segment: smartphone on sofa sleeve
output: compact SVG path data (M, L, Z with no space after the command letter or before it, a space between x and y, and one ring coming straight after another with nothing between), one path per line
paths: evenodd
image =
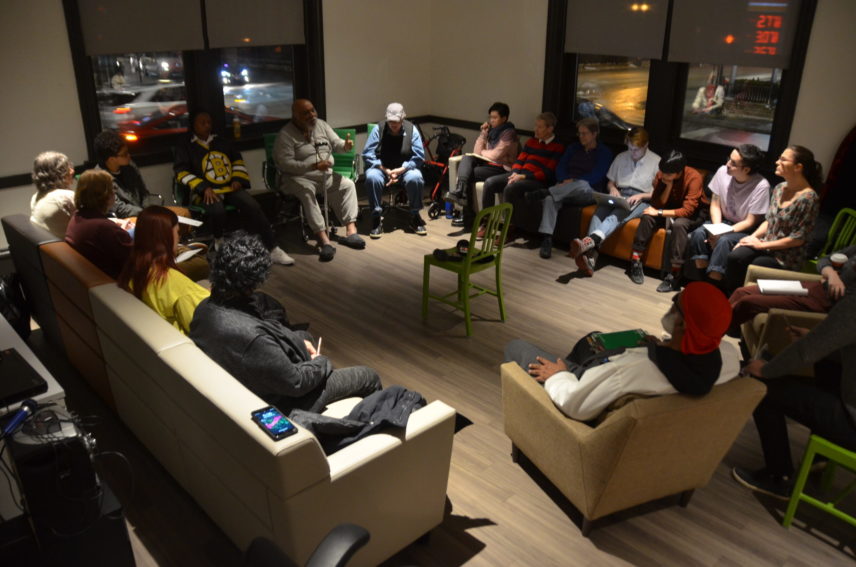
M297 427L277 409L272 406L253 411L251 415L252 420L274 440L279 440L297 433Z

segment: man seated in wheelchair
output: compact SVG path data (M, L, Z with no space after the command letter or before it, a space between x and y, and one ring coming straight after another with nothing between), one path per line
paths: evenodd
M356 222L359 210L356 189L354 182L333 171L333 152L350 151L353 147L353 140L342 140L326 122L319 118L312 102L306 99L297 99L292 106L292 119L278 134L273 151L273 157L279 174L279 191L296 196L300 201L310 229L316 234L320 261L331 261L336 253L329 238L327 218L322 212L317 199L318 194L324 195L326 205L346 228L346 237L338 239L341 244L356 249L365 249L365 241L357 234Z
M407 193L411 215L411 229L418 235L428 235L425 223L419 214L423 206L423 194L424 179L419 168L424 161L424 147L419 131L410 121L404 120L406 115L403 105L395 102L388 105L385 115L386 121L381 123L370 133L362 155L366 177L365 181L372 211L372 226L370 237L376 239L382 237L382 198L383 188L398 183L403 183Z

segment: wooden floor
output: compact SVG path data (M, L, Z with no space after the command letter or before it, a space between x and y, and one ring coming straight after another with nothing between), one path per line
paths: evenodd
M426 324L419 318L423 255L439 247L451 247L459 237L445 218L429 222L427 238L393 228L406 222L393 216L381 241L370 241L363 252L340 247L333 263L321 264L311 248L300 245L293 228L280 229L280 243L298 261L294 267L276 266L265 289L284 303L292 321L310 321L313 334L324 337L323 349L338 367L364 363L377 369L387 385L400 384L420 392L429 400L442 399L474 423L456 434L451 465L446 517L426 544L415 543L388 561L388 565L456 566L643 565L853 565L856 529L803 505L791 530L780 527L784 504L756 496L736 484L729 476L732 466L758 467L762 462L755 427L750 421L707 487L697 490L688 508L678 507L675 498L653 503L598 521L589 538L580 536L578 512L530 465L511 463L509 441L503 432L499 371L504 344L516 337L531 339L553 353L565 354L578 337L592 330L615 330L640 327L659 335L659 319L668 307L670 295L655 293L659 281L652 273L641 287L629 281L620 262L601 266L592 279L568 278L575 266L559 249L546 261L520 241L505 249L505 296L509 320L499 323L496 301L488 295L475 301L474 337L466 339L461 314L432 302ZM70 406L83 414L101 416L91 421L101 449L122 451L132 463L134 489L121 462L103 459L102 470L124 502L138 565L236 565L241 554L126 430L74 377L66 380ZM431 289L453 288L453 276L435 271ZM808 433L794 425L791 438L798 459ZM52 361L52 369L66 375L61 361Z

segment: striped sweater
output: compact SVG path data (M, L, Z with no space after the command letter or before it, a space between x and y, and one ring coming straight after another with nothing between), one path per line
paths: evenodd
M240 152L235 149L231 142L227 139L215 136L209 139L207 143L194 136L190 142L176 149L176 160L174 166L174 171L178 182L187 186L195 196L201 196L207 188L211 188L217 193L224 193L233 191L231 185L233 181L239 181L244 189L250 188L250 179Z
M564 150L564 145L558 142L555 138L548 143L544 143L533 137L527 141L512 167L512 173L523 175L528 179L533 179L549 185L555 182L555 171L559 160Z

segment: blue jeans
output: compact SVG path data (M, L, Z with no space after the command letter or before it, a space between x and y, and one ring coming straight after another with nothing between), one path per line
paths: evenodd
M539 228L539 233L552 236L554 231L558 212L564 205L575 206L587 206L593 202L592 194L593 190L589 183L583 180L575 180L550 187L548 196L544 198L543 203L542 219Z
M378 168L370 168L366 173L365 183L368 194L370 206L374 215L380 215L382 211L382 196L387 180L387 175ZM422 197L422 193L424 182L421 172L417 169L412 169L405 172L402 180L407 193L411 212L416 213L423 208Z
M708 234L703 225L693 231L690 236L689 250L690 260L708 260L709 263L706 269L706 274L714 271L725 275L726 270L728 255L734 247L748 233L738 232L733 232L720 235L715 245L712 250L707 240Z
M640 217L648 204L647 202L640 202L629 211L619 207L613 207L606 205L599 205L591 219L588 231L589 235L597 233L603 241L624 224L635 218ZM622 197L626 198L643 192L632 188L622 188L619 190Z

